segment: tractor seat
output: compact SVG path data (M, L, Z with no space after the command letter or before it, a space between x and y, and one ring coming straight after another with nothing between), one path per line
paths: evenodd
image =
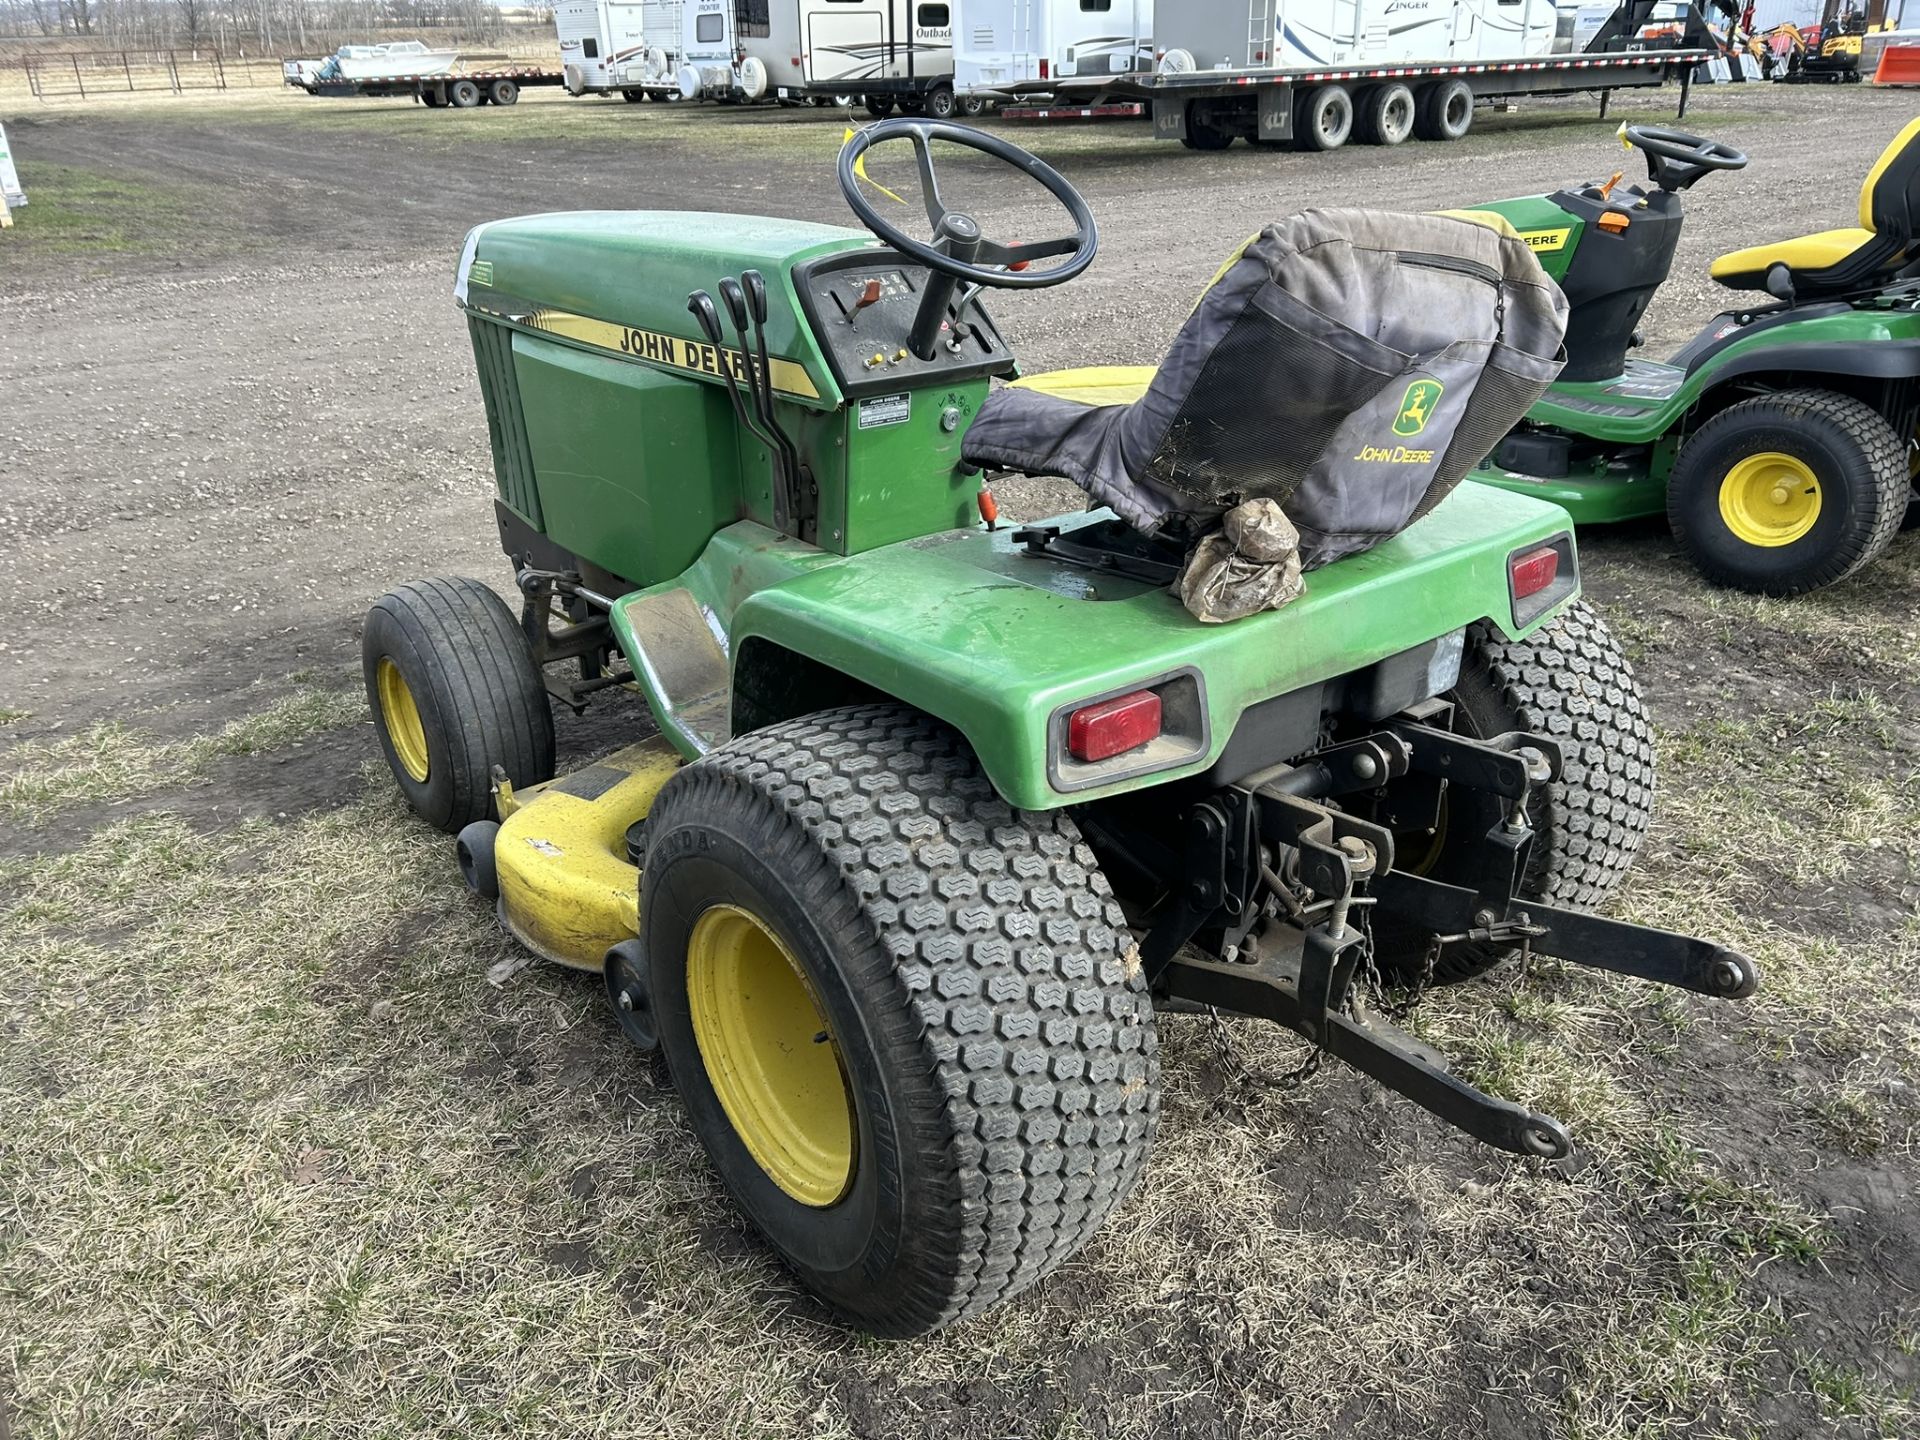
M1783 267L1796 299L1818 298L1862 289L1891 276L1920 255L1920 117L1908 123L1879 156L1861 187L1857 228L1837 229L1730 252L1714 260L1709 271L1714 280L1733 289L1765 289L1776 266Z

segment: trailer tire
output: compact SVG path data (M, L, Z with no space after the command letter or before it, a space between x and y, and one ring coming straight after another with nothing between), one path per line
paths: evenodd
M1469 627L1459 682L1447 696L1456 706L1456 728L1479 739L1518 729L1559 742L1565 764L1560 778L1530 796L1527 814L1535 832L1520 898L1594 910L1609 897L1627 872L1650 825L1656 776L1652 729L1633 670L1602 619L1585 601L1579 601L1523 641L1507 641L1486 621ZM1472 842L1502 820L1499 803L1482 792L1450 791L1438 834L1397 844L1397 864L1454 884L1474 884L1479 860ZM1376 929L1377 959L1383 971L1410 983L1422 974L1429 936L1382 918ZM1486 944L1454 943L1436 959L1431 982L1444 985L1473 978L1507 959L1513 951Z
M1391 146L1402 143L1412 134L1419 107L1412 92L1406 85L1395 82L1372 87L1359 93L1355 101L1354 138L1364 144Z
M1322 152L1335 150L1345 143L1353 131L1355 115L1352 96L1341 84L1326 84L1312 88L1298 100L1295 121L1296 146L1302 150Z
M1668 481L1667 502L1671 532L1701 574L1712 584L1784 598L1845 580L1886 550L1901 526L1913 493L1907 449L1886 419L1867 402L1832 391L1808 389L1775 392L1729 406L1704 424L1683 444Z
M1233 131L1216 123L1206 109L1199 102L1188 102L1182 144L1189 149L1205 152L1223 151L1229 148L1236 137Z
M1455 78L1423 86L1418 95L1418 109L1414 129L1416 138L1429 141L1455 141L1463 138L1471 128L1474 116L1474 93L1470 84L1462 79Z
M960 98L958 105L961 115L971 118L980 116L985 112L987 102L982 97L975 95L967 95Z
M478 106L484 97L480 88L474 81L467 79L459 79L449 86L447 91L449 103L454 107L466 109Z
M926 113L926 101L924 97L916 95L905 95L898 100L898 108L903 115L910 116L919 116Z
M956 99L953 87L949 84L942 82L931 89L925 97L924 104L925 112L929 117L940 120L950 119L956 111Z
M441 830L455 834L472 822L493 818L492 771L498 765L516 787L540 783L554 776L555 738L549 697L519 622L492 588L473 578L440 578L406 584L382 597L368 613L363 633L363 674L379 743L403 795L417 814Z
M879 704L819 712L742 736L678 772L652 805L641 909L652 1019L691 1126L741 1210L810 1290L847 1320L882 1337L914 1336L948 1325L1024 1290L1072 1256L1134 1187L1152 1140L1159 1106L1156 1028L1134 942L1094 857L1067 811L1018 812L999 798L961 735L906 706Z
M420 98L423 104L430 108L445 108L448 104L448 99L443 89L436 86L423 88L420 93Z
M509 106L515 104L519 96L519 86L515 81L508 79L498 79L493 82L489 89L488 97L491 103L498 106Z
M647 98L645 91L640 89L626 89L621 92L623 100L627 103L640 103Z
M895 106L893 98L885 96L870 96L863 98L864 107L869 115L877 119L885 119L894 112Z

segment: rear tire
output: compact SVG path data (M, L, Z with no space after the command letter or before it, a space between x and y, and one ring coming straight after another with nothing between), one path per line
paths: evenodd
M494 80L487 95L491 103L498 106L509 106L515 104L519 96L519 86L515 81L504 79Z
M1652 728L1632 669L1600 616L1581 600L1525 640L1507 642L1486 622L1469 628L1459 683L1447 696L1456 703L1456 729L1477 739L1520 730L1560 742L1564 761L1562 777L1530 796L1528 813L1535 835L1522 888L1522 898L1594 910L1606 901L1630 867L1651 821L1655 778ZM1482 792L1449 791L1433 862L1423 870L1434 879L1457 884L1475 883L1475 841L1502 818L1499 803ZM1382 922L1375 931L1382 970L1409 982L1420 974L1429 936ZM1454 944L1439 956L1432 979L1435 984L1457 983L1483 973L1514 953L1491 945ZM1424 835L1404 841L1403 860L1431 841Z
M958 104L959 111L962 116L970 118L977 117L984 113L986 106L986 101L981 97L974 95L967 95L960 98Z
M483 96L479 86L471 80L464 79L453 82L447 89L448 101L454 108L473 109L481 103Z
M940 120L950 119L955 113L956 99L952 86L942 83L930 90L925 98L925 112L929 117Z
M1345 144L1353 130L1354 110L1352 97L1343 85L1329 84L1315 87L1300 98L1295 115L1295 136L1297 148L1308 151L1331 151Z
M1800 390L1761 396L1732 406L1711 418L1683 445L1667 485L1668 518L1677 541L1709 583L1767 595L1790 596L1834 584L1857 571L1887 548L1903 521L1913 494L1906 449L1883 417L1865 402L1827 390Z
M902 706L877 705L827 711L750 733L687 767L666 784L652 808L642 910L653 1020L692 1125L737 1203L809 1289L849 1321L883 1336L910 1336L943 1327L1022 1291L1072 1256L1134 1185L1152 1138L1158 1109L1156 1031L1134 944L1112 893L1068 813L1018 813L999 799L963 739L950 729ZM841 1095L832 1094L834 1073L791 1039L755 1044L755 1031L779 1029L834 1047ZM728 959L759 984L716 986L716 966Z
M1392 146L1403 143L1412 133L1418 109L1413 93L1405 84L1393 83L1372 87L1355 98L1354 138L1364 144Z
M426 88L419 93L423 104L430 108L445 108L448 103L445 93L437 88Z
M368 614L363 634L363 672L375 725L386 760L411 808L435 827L454 834L472 822L493 819L492 770L498 764L516 787L552 779L555 763L554 731L548 695L519 624L497 594L477 579L431 579L402 586L383 597Z
M1418 111L1413 132L1418 139L1430 141L1454 141L1464 138L1471 128L1474 116L1474 91L1468 82L1458 78L1429 84L1418 93Z

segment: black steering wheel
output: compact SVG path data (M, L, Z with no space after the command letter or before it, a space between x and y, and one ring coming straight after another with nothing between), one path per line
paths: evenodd
M1098 232L1089 204L1059 172L1026 151L997 136L968 127L927 119L893 118L857 131L839 152L838 179L847 203L865 226L888 245L950 279L986 287L1024 289L1058 285L1082 273L1097 255ZM1057 239L1008 245L986 239L970 214L946 207L938 186L929 145L937 139L988 154L1025 173L1057 199L1074 222L1074 233ZM915 149L924 202L933 230L932 243L912 239L883 217L862 191L855 166L867 151L896 138L910 141ZM1067 254L1066 263L1041 271L1028 271L1032 261Z
M1670 191L1683 191L1710 172L1740 170L1748 163L1746 155L1728 145L1686 132L1654 127L1627 125L1622 132L1626 141L1641 150L1647 158L1649 177L1658 188Z

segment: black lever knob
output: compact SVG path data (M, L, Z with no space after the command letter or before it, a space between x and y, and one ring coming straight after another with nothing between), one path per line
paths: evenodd
M743 272L740 278L745 288L751 315L756 325L765 326L768 314L768 298L766 284L760 272L750 269Z
M735 330L743 335L747 328L747 306L740 282L730 277L720 279L718 287L721 297L726 306Z
M704 290L696 290L688 296L688 309L693 314L709 341L717 346L724 346L725 342L719 313L711 295Z

